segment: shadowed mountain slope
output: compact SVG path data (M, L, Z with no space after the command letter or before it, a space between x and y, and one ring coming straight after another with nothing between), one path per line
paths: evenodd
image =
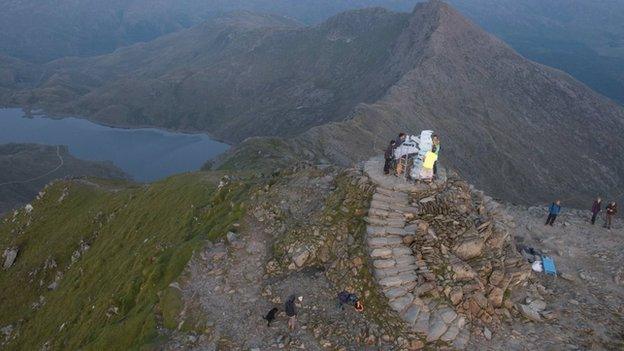
M401 47L420 52L418 63L378 103L359 106L353 118L347 121L312 129L303 140L316 140L324 153L343 163L351 162L380 151L397 130L417 130L429 128L439 131L444 140L442 157L469 179L474 179L479 186L509 200L522 202L545 201L558 197L581 206L595 195L614 196L623 183L624 164L619 156L624 150L621 135L624 125L624 109L592 91L566 74L524 59L503 43L475 26L448 6L438 3L430 3L417 8ZM350 135L362 135L355 142L342 143Z
M95 177L105 179L128 180L129 176L111 163L82 160L74 157L70 154L66 146L52 146L33 144L2 144L0 148L0 167L3 171L0 177L0 213L5 213L17 207L33 201L42 188L53 180L68 177Z
M359 161L379 152L399 130L415 132L433 127L443 138L442 160L478 186L508 200L522 202L545 201L558 196L569 203L580 204L582 199L600 194L608 198L623 183L624 166L619 156L624 149L620 136L624 128L624 109L561 72L526 60L501 41L480 29L443 2L432 1L418 5L410 15L379 9L358 10L340 14L315 27L303 27L282 18L244 12L229 15L153 41L119 50L113 54L87 59L65 59L43 65L41 79L31 82L33 89L12 89L3 99L14 105L42 107L51 112L78 114L104 123L131 126L153 125L161 127L207 131L218 138L235 143L254 136L295 137L297 155L309 154L343 164Z

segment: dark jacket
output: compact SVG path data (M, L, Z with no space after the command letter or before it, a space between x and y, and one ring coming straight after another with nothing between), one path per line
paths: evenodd
M609 204L606 208L606 213L610 215L615 215L617 212L617 205L615 205Z
M395 146L396 145L390 144L387 148L384 153L384 157L386 160L388 159L392 159L394 158L394 154Z
M600 212L601 211L601 207L602 203L597 201L594 201L592 207L591 212L594 214L596 214Z
M561 206L556 204L557 203L552 203L549 209L549 213L554 215L558 215L559 214L561 210Z
M296 297L296 295L291 295L285 303L285 310L286 314L290 317L295 316L297 315L297 311L295 303Z

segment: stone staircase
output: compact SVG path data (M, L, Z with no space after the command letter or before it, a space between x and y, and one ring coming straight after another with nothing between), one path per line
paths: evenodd
M439 299L426 298L427 284L423 278L432 275L424 260L415 256L409 245L415 236L420 232L415 224L407 225L405 219L414 217L418 209L410 205L410 196L416 194L426 197L438 188L443 187L446 180L445 173L441 171L441 179L430 185L415 184L394 176L387 176L382 173L383 163L382 159L376 158L365 162L364 171L376 186L376 190L372 198L367 218L367 242L370 259L374 268L374 275L389 304L401 317L414 333L421 335L429 343L443 341L459 349L465 348L470 336L466 317L458 314L452 307Z

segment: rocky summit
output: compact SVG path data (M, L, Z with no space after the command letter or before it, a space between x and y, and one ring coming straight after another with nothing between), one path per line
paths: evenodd
M3 269L0 273L0 307L9 312L0 316L0 342L5 350L84 348L130 349L146 346L165 350L265 350L288 349L326 350L511 349L621 349L623 274L618 264L624 244L620 220L612 232L586 223L585 212L566 212L554 228L543 226L544 209L500 204L441 166L439 179L431 184L415 184L381 173L381 159L372 159L352 169L299 163L268 175L216 172L181 175L146 186L81 179L58 181L45 188L36 201L2 220L0 235ZM554 258L560 273L557 278L531 271L529 246ZM304 297L297 305L296 329L289 331L283 303L292 295ZM338 292L355 294L364 307L359 313L350 305L339 306ZM271 309L278 308L269 326L264 318Z

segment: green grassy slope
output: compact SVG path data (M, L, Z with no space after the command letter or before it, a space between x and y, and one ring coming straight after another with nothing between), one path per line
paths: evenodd
M118 182L58 182L47 188L45 195L33 203L34 210L6 217L0 227L0 250L19 246L19 254L14 265L0 274L0 328L11 324L15 329L8 341L0 339L0 345L12 350L27 350L40 349L45 345L51 349L115 350L146 349L145 345L158 345L161 338L157 330L164 313L159 296L180 274L194 251L206 240L222 237L245 212L245 201L253 181L235 181L217 191L220 173L196 173L177 176L148 186L139 186ZM57 276L62 276L55 291L48 288Z

